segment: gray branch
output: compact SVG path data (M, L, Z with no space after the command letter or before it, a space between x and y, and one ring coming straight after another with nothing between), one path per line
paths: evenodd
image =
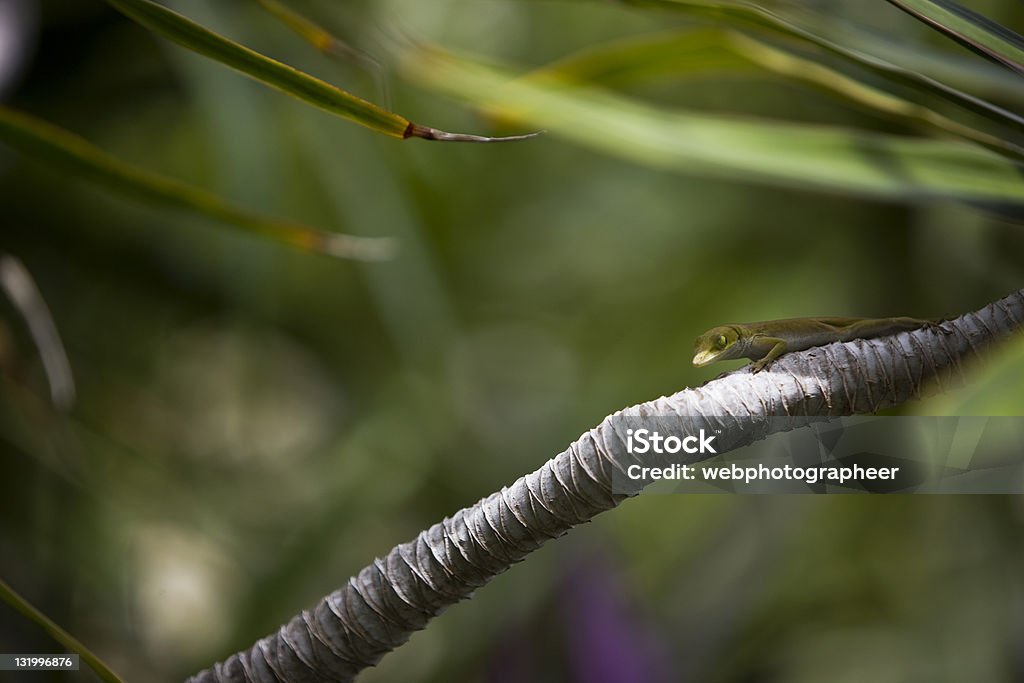
M609 417L534 472L422 532L414 541L397 546L364 569L344 586L251 647L190 678L189 683L255 683L349 681L401 644L449 606L457 603L548 541L612 508L631 495L612 488L613 472L624 472L638 457L627 453L621 431L624 417L671 416L681 434L720 429L719 452L829 417L873 412L920 396L931 385L940 390L962 382L962 362L981 353L994 342L1021 330L1024 322L1024 293L1023 289L977 311L943 323L942 329L928 328L875 339L839 343L786 355L757 375L744 367L695 388L625 409Z

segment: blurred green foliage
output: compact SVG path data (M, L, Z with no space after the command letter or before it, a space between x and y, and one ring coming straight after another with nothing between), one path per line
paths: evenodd
M295 251L226 230L208 221L123 200L0 150L0 250L20 257L38 283L67 346L80 400L68 415L50 408L45 375L20 315L5 301L0 312L0 575L130 680L177 680L255 641L399 542L544 462L612 410L710 379L689 364L693 337L717 323L808 315L945 316L971 310L1022 286L1024 229L1011 215L953 202L889 202L682 175L604 155L553 136L499 147L396 142L328 116L157 39L96 0L44 1L37 52L7 102L74 131L123 159L188 181L246 207L356 234L398 238L400 255L389 263L353 263ZM569 589L590 572L615 590L593 590L585 605L618 595L619 612L657 644L649 680L1017 681L1024 673L1017 646L1022 623L1024 508L1016 497L708 497L644 496L551 544L388 656L365 681L582 681L579 608ZM384 53L381 26L505 62L536 68L589 45L684 24L679 16L600 2L309 2L297 3L363 51ZM624 85L620 92L671 107L915 135L910 125L874 115L802 83L756 73ZM376 76L319 55L252 2L171 3L199 22L369 99L381 100ZM965 389L907 408L916 412L1021 414L1020 344L978 371ZM481 130L489 123L457 102L390 74L392 109L448 130ZM962 58L964 52L892 8L849 0L816 5ZM0 607L0 651L47 652L56 647L33 625ZM1012 27L1024 24L1019 3L993 0L972 5Z

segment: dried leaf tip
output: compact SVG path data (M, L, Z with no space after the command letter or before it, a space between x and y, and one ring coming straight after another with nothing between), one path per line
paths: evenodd
M524 140L536 137L544 133L544 130L517 135L497 137L492 137L459 133L452 133L421 125L410 122L404 134L404 138L414 137L428 140L481 143L508 142Z

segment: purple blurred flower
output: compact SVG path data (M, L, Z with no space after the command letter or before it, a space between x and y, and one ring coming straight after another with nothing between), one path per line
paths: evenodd
M656 627L647 621L630 599L625 586L608 561L601 557L591 557L579 562L569 573L562 595L568 632L569 666L573 680L589 683L656 683L670 680L670 660L664 640L658 636Z

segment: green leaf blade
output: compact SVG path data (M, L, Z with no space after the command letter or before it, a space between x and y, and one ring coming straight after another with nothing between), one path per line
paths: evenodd
M535 137L537 133L500 137L495 137L449 132L417 124L404 117L387 110L290 66L256 52L206 28L178 13L150 0L106 0L109 4L133 20L157 34L189 50L225 65L255 80L306 103L390 137L399 139L416 138L447 141L485 143L515 141Z
M1024 75L1024 38L1010 29L950 0L888 0L891 4L958 42L1015 72Z
M946 115L931 105L935 99L930 92L907 88L884 79L873 78L863 69L854 70L849 62L843 62L844 70L837 67L838 58L812 46L795 47L791 41L769 40L761 33L704 27L678 29L631 37L584 49L531 72L526 78L555 79L585 85L589 83L601 86L631 86L656 80L687 80L721 75L774 76L799 81L879 115L951 134L983 145L1018 160L1024 160L1024 138L1014 130L961 110L956 118Z
M930 90L953 104L976 113L1002 125L1012 126L1024 132L1024 117L975 94L972 90L964 89L964 84L984 85L986 89L1011 98L1016 102L1024 101L1024 84L998 69L985 70L967 67L957 61L952 69L947 56L937 56L919 46L911 48L892 39L854 26L831 21L808 9L772 0L753 2L746 0L620 0L626 4L656 7L695 17L715 20L733 28L766 30L812 44L873 71L884 78ZM959 88L952 83L959 80Z
M127 196L150 203L187 211L306 250L315 251L335 256L363 260L389 259L395 249L391 240L326 232L295 222L263 216L229 204L213 194L165 176L134 166L112 156L77 135L22 112L0 106L0 141L28 158L44 163Z
M278 0L256 0L266 11L319 51L329 56L341 58L364 67L379 69L380 65L370 57L362 52L355 49L330 32Z
M269 86L328 112L355 122L377 132L400 139L407 137L411 121L292 67L272 59L209 30L184 16L149 0L106 0L113 6L128 17L157 34L192 51L219 62Z
M784 186L834 191L892 199L913 200L943 198L1024 206L1024 167L986 150L961 142L897 137L829 127L812 128L801 125L714 116L683 111L667 111L596 89L533 79L512 80L502 71L439 51L423 49L412 53L405 66L415 77L434 89L472 101L498 115L534 124L584 145L646 165L709 176L743 179Z
M38 625L56 641L73 652L77 653L104 683L125 683L109 666L82 643L60 626L40 611L0 578L0 598L23 616Z

